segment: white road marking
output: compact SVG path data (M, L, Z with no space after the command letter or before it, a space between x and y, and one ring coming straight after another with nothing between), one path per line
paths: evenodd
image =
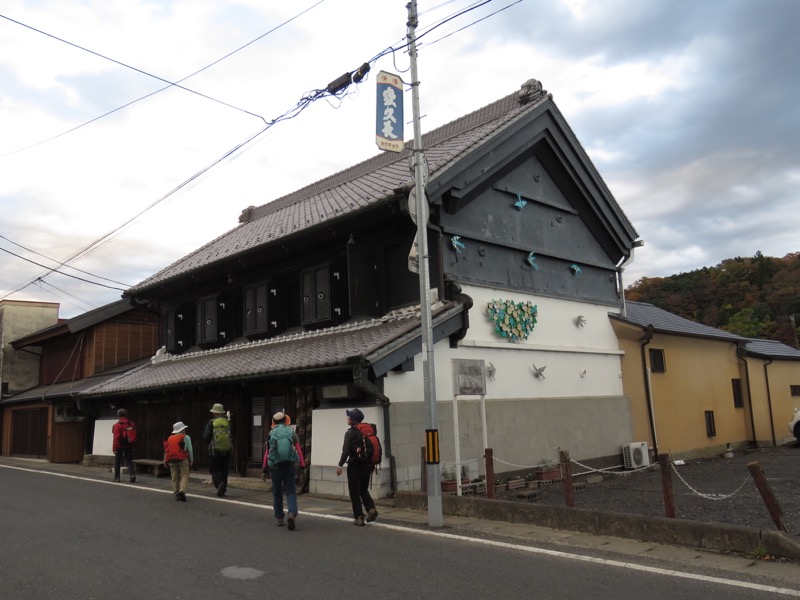
M622 561L586 556L559 551L516 544L463 536L449 533L381 523L370 523L368 527L376 527L408 533L460 541L466 543L503 548L534 554L626 569L677 578L700 581L740 588L800 598L800 590L765 585L648 566ZM115 486L124 486L135 490L172 494L172 490L162 490L67 474L0 464L0 468L16 470ZM265 510L273 510L271 505L261 505L231 499L187 494L188 497ZM303 511L302 515L317 518L348 522L353 520L349 517L345 517L323 513Z

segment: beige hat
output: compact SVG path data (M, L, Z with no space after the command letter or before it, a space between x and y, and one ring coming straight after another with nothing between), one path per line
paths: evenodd
M226 411L224 409L221 403L215 403L210 410L211 413L216 414L225 414Z
M182 432L189 427L182 422L183 421L179 421L175 423L174 422L172 434L178 434Z
M283 421L286 417L285 413L279 411L279 412L275 413L272 418L274 422L279 422Z

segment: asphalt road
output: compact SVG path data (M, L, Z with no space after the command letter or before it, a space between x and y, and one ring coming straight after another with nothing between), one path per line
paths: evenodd
M800 597L800 589L767 580L701 573L635 560L620 561L599 557L597 553L548 549L488 535L476 536L408 527L396 522L380 522L363 527L353 527L346 503L340 503L341 511L300 514L296 531L275 527L265 496L219 499L209 493L190 493L187 503L174 502L166 481L140 477L140 483L132 485L68 473L12 466L0 463L0 597L4 600L60 599L174 599L275 598L378 599L518 597L544 599L591 598L756 600L781 596Z

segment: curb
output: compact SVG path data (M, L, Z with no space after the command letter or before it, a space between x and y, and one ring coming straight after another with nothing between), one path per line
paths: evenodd
M800 559L800 543L781 531L704 522L597 511L588 509L545 506L470 497L442 496L442 511L449 515L515 523L522 523L554 529L601 535L722 552L732 552L748 555L768 555L796 560ZM420 511L427 511L427 496L417 492L398 491L394 499L396 507Z

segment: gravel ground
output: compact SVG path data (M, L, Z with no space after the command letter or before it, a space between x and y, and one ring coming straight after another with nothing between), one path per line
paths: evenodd
M672 483L677 518L769 529L776 527L747 467L753 461L760 465L783 513L783 521L790 535L800 538L800 446L789 446L735 452L732 458L697 459L672 467ZM664 504L660 469L657 465L636 471L602 472L602 481L590 484L574 493L574 507L604 511L664 517ZM538 498L529 501L545 505L565 505L563 484L559 483L539 487ZM573 463L573 481L586 481L585 470ZM502 498L506 500L520 500L514 492L504 492Z

